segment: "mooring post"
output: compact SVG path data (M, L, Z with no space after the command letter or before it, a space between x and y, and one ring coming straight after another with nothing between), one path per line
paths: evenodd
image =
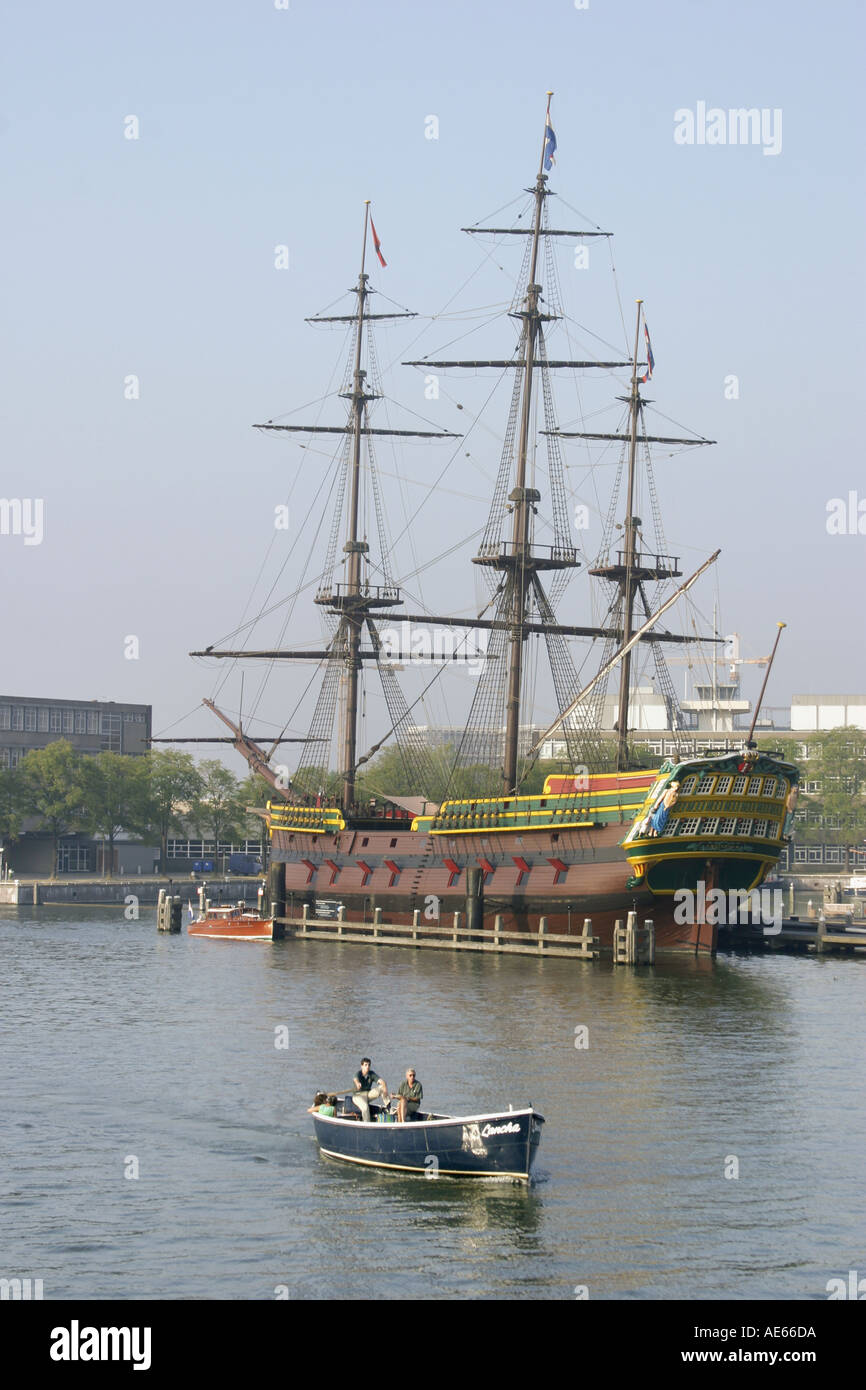
M494 921L494 945L499 948L500 944L500 937L502 929L502 923L503 919L501 914L496 914Z
M592 927L591 918L585 916L581 934L581 943L580 954L584 956L591 956L591 929Z
M158 893L157 910L157 931L164 931L164 907L166 895L165 889L160 888Z
M302 906L302 920L301 929L302 935L306 933L308 927L309 909L309 904L305 901Z
M267 912L273 919L272 935L274 940L285 939L285 922L280 920L286 917L285 884L284 866L279 863L270 863L268 870L266 891L267 901Z
M412 919L412 938L413 940L417 939L419 923L420 923L420 909L414 909Z
M483 895L484 873L480 867L466 869L466 894L465 903L467 932L471 935L483 933Z
M176 934L182 932L182 916L183 910L182 901L180 896L174 896L170 902L169 929L171 933Z
M646 935L646 952L645 959L647 964L654 965L655 951L655 939L654 922L650 919L645 919L644 927Z
M616 964L625 963L625 956L624 925L622 919L617 919L614 924L613 941L613 962Z
M375 907L373 915L373 934L374 938L379 937L379 931L382 921L382 911L381 907Z
M458 940L458 935L461 915L459 911L455 911L453 915L453 932L452 941L456 944Z
M345 919L345 904L341 903L338 908L338 913L337 920L338 924L337 929L337 935L342 937L343 931L343 923Z
M816 934L816 942L815 947L817 955L825 952L826 948L825 942L826 932L826 922L823 910L818 915Z
M39 886L38 882L34 882L32 892L32 901L33 905L39 905Z
M547 928L547 916L541 916L539 920L538 935L538 950L543 951L545 943L545 936Z
M634 964L637 960L638 950L636 916L636 912L633 910L627 914L626 931L626 962Z

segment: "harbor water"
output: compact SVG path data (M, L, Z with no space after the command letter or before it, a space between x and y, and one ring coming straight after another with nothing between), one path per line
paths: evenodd
M827 1280L866 1268L866 1098L860 1075L866 961L856 958L773 955L664 960L653 968L316 942L238 943L157 935L153 910L129 923L120 908L1 908L3 1105L0 1203L4 1277L42 1279L45 1299L467 1299L827 1299ZM532 1102L547 1117L532 1186L405 1176L352 1167L318 1155L307 1110L316 1089L346 1089L364 1054L393 1090L412 1064L432 1109L465 1114Z

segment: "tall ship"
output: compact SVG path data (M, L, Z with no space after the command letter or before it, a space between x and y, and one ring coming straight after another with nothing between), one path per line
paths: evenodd
M410 311L376 312L367 256L386 262L366 204L360 267L349 313L319 315L308 322L342 325L349 335L349 359L340 394L348 404L343 423L262 423L259 430L301 434L309 442L336 435L328 540L318 551L315 597L326 636L317 647L209 648L192 656L313 666L320 685L294 772L272 761L281 742L249 737L240 722L205 700L231 730L229 740L272 789L266 812L273 898L294 918L324 901L341 903L349 920L371 920L378 907L385 922L435 927L458 911L482 933L500 916L504 930L535 932L543 916L551 932L579 933L587 916L603 950L612 944L614 923L632 911L655 924L656 951L713 952L717 925L704 906L711 890L750 892L772 871L791 828L799 778L796 767L756 747L750 732L734 751L654 760L642 752L629 725L634 663L651 659L674 739L687 728L664 657L665 646L695 642L695 634L674 633L661 620L715 558L716 551L688 578L665 546L651 461L652 446L703 446L713 442L696 435L653 434L645 410L654 361L641 301L637 301L631 355L559 357L548 352L548 337L567 318L561 306L554 246L564 237L581 246L610 235L594 226L579 231L551 225L549 180L556 144L548 100L537 174L511 226L476 225L464 231L523 248L522 270L508 312L518 334L511 357L425 357L405 361L431 381L454 369L514 374L489 512L472 562L487 596L477 614L461 617L409 610L393 565L384 481L374 453L381 437L420 440L425 451L461 436L441 429L398 430L374 422L383 392L373 336L380 320L410 317ZM455 634L449 651L436 658L441 671L472 649L480 668L468 715L444 754L433 749L397 674L411 665L416 635L430 630ZM569 439L616 454L616 477L595 556L586 557L576 545L563 453ZM561 371L581 377L600 371L622 382L616 430L561 429L554 404L554 380ZM396 746L411 796L371 790L365 778L380 749ZM375 669L384 699L385 721L371 748L361 744L365 680ZM583 567L603 597L595 624L572 602L561 621L571 581ZM541 687L553 716L527 733L526 707ZM610 681L618 693L614 737L602 738L602 704ZM573 646L589 640L594 672L576 661ZM548 667L540 687L533 654L543 649ZM652 522L637 516L638 497L648 504Z

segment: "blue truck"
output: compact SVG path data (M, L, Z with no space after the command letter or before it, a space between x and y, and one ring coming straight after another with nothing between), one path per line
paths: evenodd
M254 876L260 874L262 870L262 862L260 858L252 854L238 852L230 854L226 870L229 875L248 876Z

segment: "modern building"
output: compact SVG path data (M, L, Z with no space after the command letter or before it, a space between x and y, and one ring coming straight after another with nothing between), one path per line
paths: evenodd
M843 695L833 694L799 695L795 694L792 699L791 718L791 731L817 732L852 726L866 730L866 695Z
M152 706L141 704L0 695L0 766L16 767L27 753L48 747L54 741L65 740L77 751L90 755L110 751L139 757L148 751L152 725ZM52 872L52 838L35 829L36 821L25 821L22 837L5 851L5 862L21 875L46 875ZM61 838L55 868L58 873L93 873L102 870L103 843L78 832ZM121 836L115 846L114 872L152 871L154 850Z
M99 701L70 700L0 695L0 766L14 767L28 752L44 748L54 741L66 739L76 751L93 754L106 751L140 756L148 751L152 727L152 706Z

